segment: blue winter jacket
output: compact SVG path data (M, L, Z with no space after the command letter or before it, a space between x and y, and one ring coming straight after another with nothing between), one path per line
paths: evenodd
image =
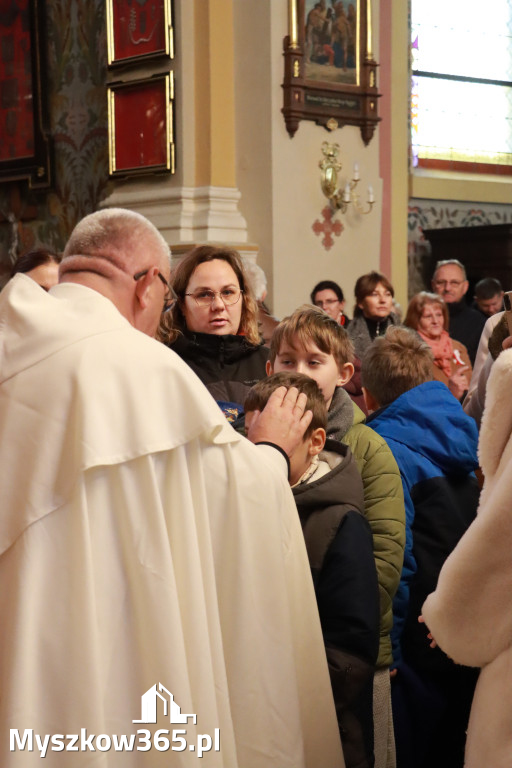
M479 489L474 471L478 466L477 452L478 432L475 421L465 414L460 404L442 382L430 381L413 388L367 418L367 423L386 440L399 467L402 478L406 513L406 542L401 580L393 604L394 623L392 633L394 667L401 661L402 655L412 664L426 666L438 655L429 653L424 628L418 625L418 618L424 599L436 586L439 571L444 561L475 516L478 503Z

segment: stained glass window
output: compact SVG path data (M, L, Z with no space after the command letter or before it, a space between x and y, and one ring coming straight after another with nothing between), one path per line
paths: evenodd
M411 126L413 165L431 167L512 173L512 0L411 0L411 43L412 57Z

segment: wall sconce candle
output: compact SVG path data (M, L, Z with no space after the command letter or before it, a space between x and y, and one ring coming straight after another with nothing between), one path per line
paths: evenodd
M346 213L350 205L360 216L370 213L375 202L375 198L372 185L368 186L366 205L361 203L357 190L357 186L360 180L359 165L354 163L352 180L348 181L342 192L338 187L338 173L343 166L338 160L339 147L338 143L330 144L324 141L321 148L324 158L318 163L321 170L321 189L330 202L333 209Z

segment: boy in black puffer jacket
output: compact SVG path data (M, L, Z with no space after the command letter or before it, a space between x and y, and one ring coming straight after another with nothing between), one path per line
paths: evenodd
M370 526L363 515L364 505L362 481L349 448L338 441L326 440L327 413L323 394L314 380L299 373L277 373L259 382L250 390L245 402L245 422L247 430L255 413L263 408L272 392L279 386L294 387L307 395L307 408L313 411L313 418L302 443L290 457L290 481L301 521L314 582L345 760L347 768L370 768L374 765L373 748L373 676L379 645L379 593Z

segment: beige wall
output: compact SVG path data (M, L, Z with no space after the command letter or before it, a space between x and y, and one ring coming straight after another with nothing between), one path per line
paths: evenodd
M279 316L289 313L299 304L308 300L311 288L320 279L334 279L341 284L351 305L355 280L360 274L380 266L382 199L382 180L379 173L379 127L368 147L364 147L359 128L347 126L330 133L310 121L302 121L294 137L288 136L282 114L283 38L287 33L287 2L272 0L244 0L235 4L235 82L237 157L237 184L242 194L240 208L248 224L249 240L257 243L261 251L258 261L269 275L274 312ZM361 177L362 196L366 196L367 185L372 184L377 202L370 216L336 215L345 228L330 250L326 250L312 228L315 219L322 220L322 209L328 204L320 188L321 143L326 140L339 143L342 164L341 179L358 161ZM378 29L378 8L374 8L374 26ZM378 61L379 51L376 43L375 55Z

